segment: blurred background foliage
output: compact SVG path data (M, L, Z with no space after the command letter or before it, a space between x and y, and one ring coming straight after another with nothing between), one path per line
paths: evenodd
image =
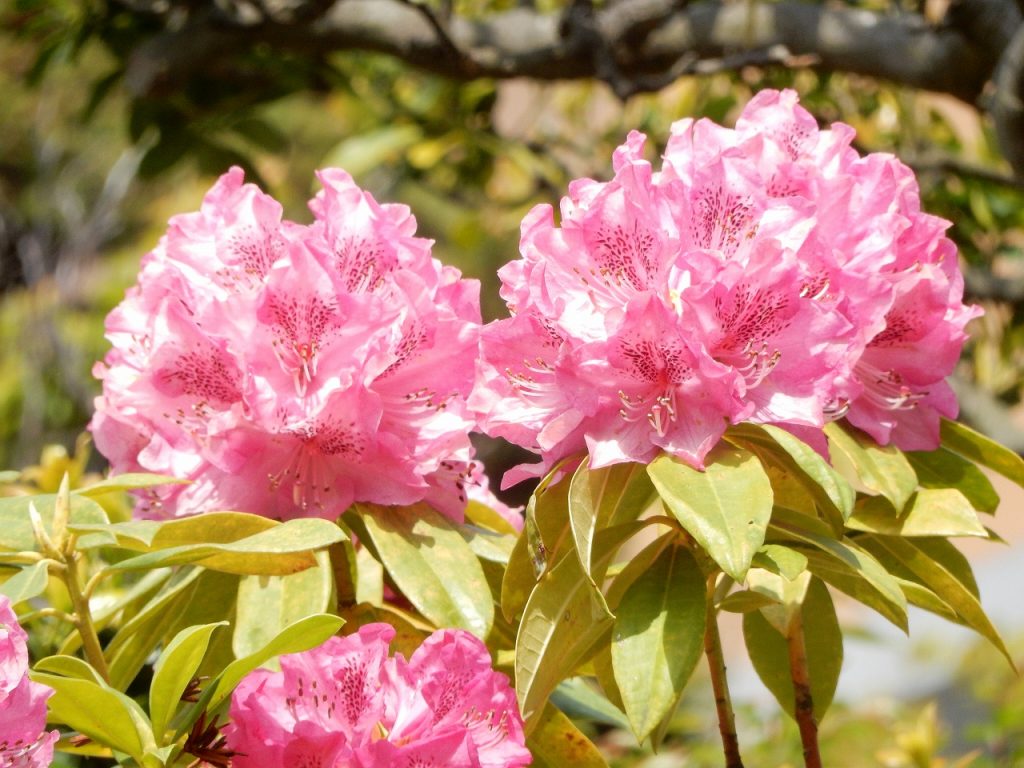
M214 178L235 163L283 203L289 218L306 221L305 201L315 192L314 169L342 165L379 199L411 205L422 235L436 239L435 256L481 280L485 320L502 314L495 270L517 256L519 220L537 202L555 203L571 178L609 176L611 152L632 128L648 133L652 158L663 148L671 122L685 116L706 116L729 125L752 94L764 87L793 87L823 124L841 119L856 128L858 149L895 153L918 171L924 208L949 219L966 268L969 299L985 305L955 379L967 420L1019 450L1024 448L1017 421L1024 377L1024 184L1008 172L986 116L959 100L849 74L745 65L733 71L681 77L659 91L619 99L605 83L478 79L458 84L383 55L353 51L306 58L257 45L235 57L231 79L198 76L168 95L133 97L123 81L126 57L152 20L125 4L90 0L0 0L0 467L37 467L14 480L48 486L47 464L79 461L72 447L87 423L98 387L90 368L104 355L103 318L133 282L141 256L156 244L172 214L195 209ZM912 767L1024 765L1024 690L1019 679L979 651L967 656L955 685L934 704L905 702L879 709L836 709L823 726L827 765ZM591 726L614 766L714 765L719 759L709 696L696 685L681 708L663 755L645 754L609 724ZM798 765L794 727L749 708L743 713L764 737L749 752L750 765ZM468 14L514 4L475 0L458 5ZM53 443L73 450L51 448L40 465L40 446ZM871 0L865 7L890 7L884 0Z

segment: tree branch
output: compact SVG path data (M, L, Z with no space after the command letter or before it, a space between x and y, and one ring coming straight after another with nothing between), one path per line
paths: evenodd
M135 96L150 96L209 70L212 62L228 58L260 41L284 51L317 55L346 50L368 50L394 55L413 66L461 80L484 76L500 78L519 77L553 80L611 76L631 85L624 92L660 87L665 73L688 71L706 58L726 62L739 54L784 50L795 56L813 56L816 69L859 73L974 101L991 75L1001 52L998 41L973 39L972 33L951 26L932 27L918 14L893 15L796 1L728 3L707 0L690 5L669 0L623 0L601 10L593 9L584 35L562 27L562 16L538 12L527 4L476 19L453 15L442 24L417 3L406 0L339 0L309 23L228 24L197 12L183 27L164 31L140 45L129 60L126 80ZM1008 3L1015 21L1021 17L1011 0L963 0L962 5Z

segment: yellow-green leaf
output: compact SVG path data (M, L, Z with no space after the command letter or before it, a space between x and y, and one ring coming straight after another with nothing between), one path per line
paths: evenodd
M640 742L647 738L665 716L673 711L702 653L707 615L704 578L698 564L687 549L677 546L669 546L663 550L646 571L628 587L617 607L611 650L615 679L634 733Z
M648 467L649 474L662 500L684 528L691 534L723 571L736 580L742 581L754 555L763 543L773 504L773 492L769 479L757 457L747 450L720 446L708 455L705 471L700 471L673 457L666 455L659 456Z

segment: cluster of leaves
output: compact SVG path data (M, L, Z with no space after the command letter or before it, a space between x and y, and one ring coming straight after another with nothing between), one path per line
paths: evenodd
M976 630L1013 664L1010 653L982 609L971 568L948 537L996 538L978 516L994 512L998 499L980 464L1024 486L1024 460L954 421L943 423L943 447L928 453L900 453L837 423L828 428L833 464L788 433L768 426L732 427L702 473L670 457L596 470L556 468L531 498L522 535L483 504L470 503L465 524L455 525L423 504L403 509L356 504L337 524L314 518L281 523L233 511L163 522L125 520L123 492L174 481L149 474L99 479L82 474L81 458L52 453L41 466L2 479L52 489L58 472L72 468L81 487L70 490L70 473L55 493L17 494L0 499L0 560L8 574L0 590L20 606L38 657L32 677L54 689L49 719L71 731L58 745L64 753L112 758L148 766L179 765L204 755L227 761L215 729L235 685L247 672L283 653L309 649L335 633L380 620L397 627L396 650L410 653L435 627L458 626L486 639L500 669L513 674L536 765L607 765L601 752L565 713L625 726L656 748L672 730L677 706L704 652L717 686L717 612L742 612L744 638L755 669L784 711L800 719L800 679L809 680L811 715L820 721L829 707L842 663L842 635L829 588L845 593L906 631L909 603ZM804 649L803 679L793 656L794 642Z
M842 635L828 586L868 606L905 631L909 603L977 631L1014 663L999 635L981 608L970 564L947 538L958 536L994 537L978 515L993 512L998 498L978 463L1024 483L1024 464L1018 456L959 424L944 422L943 447L932 453L905 453L878 446L859 432L832 424L828 429L834 466L783 430L745 425L731 429L704 473L666 456L648 466L622 465L595 471L582 466L563 482L542 484L527 509L526 532L512 553L503 583L501 607L507 619L519 621L516 660L516 684L528 724L566 674L592 672L607 698L624 711L638 740L660 741L713 628L718 610L743 613L744 637L754 668L785 711L796 715L792 651L797 638L804 647L814 715L819 720L830 706L842 663ZM642 530L646 546L622 563L615 553Z

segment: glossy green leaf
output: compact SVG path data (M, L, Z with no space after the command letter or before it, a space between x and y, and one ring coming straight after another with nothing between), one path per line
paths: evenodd
M1024 487L1024 460L1018 454L959 422L943 419L941 425L941 442L944 447L975 463L985 466Z
M696 470L685 463L668 455L659 456L647 468L660 496L672 513L724 572L736 580L742 581L753 556L763 543L773 504L773 493L769 479L757 457L745 449L720 447L708 454L705 471Z
M95 682L100 685L105 685L102 676L87 662L77 657L65 655L57 655L44 658L37 662L33 668L35 672L46 673Z
M1012 667L1014 662L1001 637L980 604L976 582L965 559L949 542L942 540L909 540L898 537L869 535L864 537L864 546L874 553L879 549L888 553L906 568L914 580L926 587L954 611L963 622L991 642L1007 659Z
M551 704L546 704L542 712L537 719L536 726L528 736L526 744L533 757L532 768L607 768L607 764L598 749L573 723L570 719Z
M356 508L364 526L388 574L405 597L425 616L440 627L458 627L469 630L480 637L486 637L493 622L493 597L479 561L462 536L447 519L423 503L409 507L389 507L359 504Z
M13 606L42 594L47 588L49 581L49 574L47 562L42 561L24 567L0 585L0 594L6 595Z
M565 460L552 469L539 485L528 501L525 512L524 533L528 552L536 577L540 577L547 569L560 560L562 553L572 546L569 513L569 492L571 488L571 477L564 477L558 483L553 482L554 477L574 460Z
M785 430L771 425L740 424L729 431L740 439L749 441L763 450L768 449L780 463L794 474L811 494L817 506L831 520L844 521L852 512L855 499L855 492L846 479L830 466L826 460L814 449Z
M1000 500L990 480L975 464L965 459L958 454L944 448L928 452L908 452L904 454L915 470L921 486L925 488L954 488L960 491L977 511L995 513Z
M593 471L583 461L572 477L569 491L568 506L571 531L578 556L588 577L595 578L592 569L593 545L595 535L598 530L637 519L656 498L656 493L644 465L635 463L621 463Z
M880 446L864 433L851 427L845 428L837 422L827 424L825 429L835 465L845 460L860 481L866 488L887 498L897 510L902 510L918 486L917 476L904 454L892 445Z
M86 496L95 496L117 491L135 490L171 484L185 484L189 481L170 476L146 473L123 473L123 474L111 476L99 482L75 490L74 493Z
M307 616L324 613L331 607L333 591L333 575L327 552L317 553L318 565L299 573L283 576L245 576L239 581L232 646L235 656L239 658L250 655L266 645L286 627Z
M823 583L814 578L809 587L801 612L808 670L815 718L820 722L830 705L836 689L843 656L842 636L831 597ZM794 714L795 695L790 670L788 642L759 611L743 615L743 628L745 643L757 674L791 718Z
M629 586L617 607L611 647L614 675L633 731L639 741L646 739L666 715L673 711L702 653L706 621L705 579L696 561L686 548L671 546L664 549L645 572Z
M600 594L586 576L578 559L574 554L568 553L541 578L531 594L523 613L516 641L515 678L520 708L529 730L536 724L549 694L563 678L571 674L582 663L598 641L610 631L614 619Z
M227 622L193 626L179 632L166 647L155 663L149 694L150 718L154 735L159 746L165 744L164 734L187 686L196 673L209 645L211 636L218 627L225 626Z
M0 497L0 550L23 551L30 551L38 549L30 520L29 505L34 504L39 514L46 534L52 534L52 529L56 494L40 494L42 495ZM95 500L72 494L69 521L73 523L108 524L106 511Z
M850 529L893 536L914 537L945 536L975 536L987 538L988 533L978 518L978 514L964 495L954 488L939 489L922 489L915 493L901 514L897 514L887 500L881 497L866 497L858 501L855 511L846 524Z
M513 621L520 616L538 579L547 567L552 558L559 556L569 539L568 494L571 483L566 479L551 486L551 480L565 463L561 462L543 478L531 496L526 507L524 527L512 549L503 579L501 593L501 611L506 620Z
M179 614L187 605L195 592L201 571L193 569L166 585L135 614L124 623L104 651L109 667L111 685L118 690L124 690L134 678L151 653L157 646Z
M236 686L250 672L280 655L303 652L319 645L338 632L345 621L336 616L322 614L302 619L283 630L269 643L257 652L229 664L209 685L184 719L177 733L178 738L188 731L203 711L213 712L228 699Z
M313 553L345 539L345 534L334 522L316 518L301 518L288 521L246 537L221 543L200 543L166 546L177 531L161 529L153 539L154 551L132 557L111 567L117 570L135 570L174 565L193 564L213 570L242 575L283 575L300 572L317 564ZM211 527L211 537L220 532Z
M95 741L131 756L137 763L142 763L145 751L156 746L145 715L134 701L123 694L90 680L64 677L47 673L31 672L30 676L34 681L48 686L55 691L47 702L47 721L53 723L60 723L80 732Z

